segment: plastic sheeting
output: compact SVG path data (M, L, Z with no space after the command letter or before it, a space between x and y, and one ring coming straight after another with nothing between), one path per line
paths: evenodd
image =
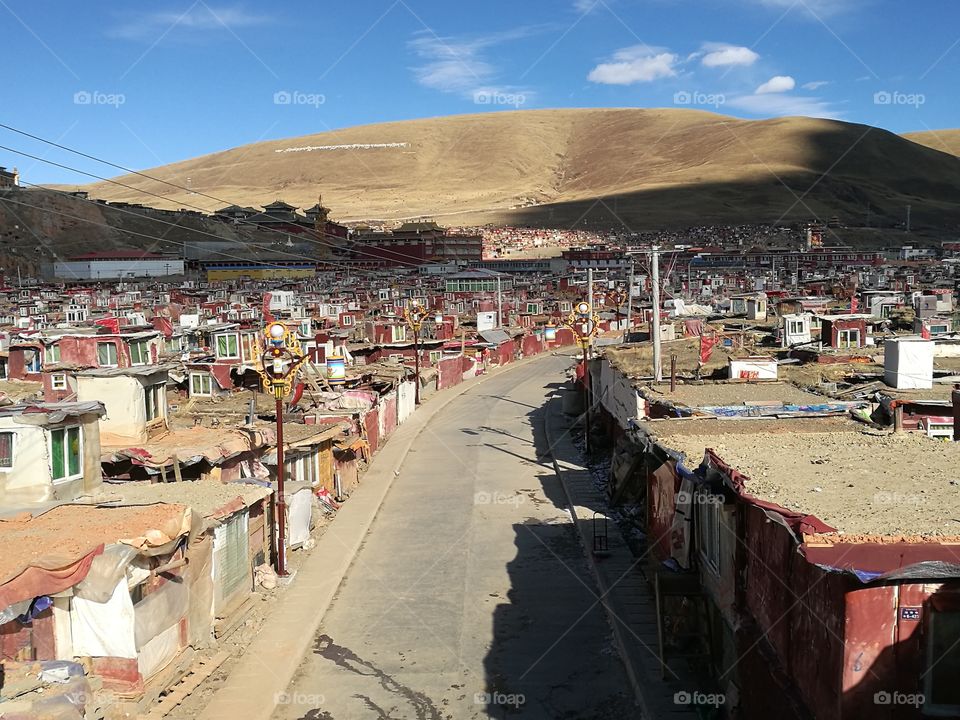
M186 582L180 577L163 583L144 598L135 608L134 621L134 635L137 649L142 649L153 639L165 632L172 626L177 625L182 618L187 615L189 603L189 591Z
M71 613L71 623L75 656L135 658L138 656L135 641L135 617L133 605L125 576L117 582L111 595L107 601L102 603L78 597L73 598Z
M190 605L188 615L189 643L194 647L199 648L209 646L211 639L211 634L214 617L213 602L214 589L212 573L212 552L213 542L211 536L205 535L198 541L189 546L187 555L190 560L185 577L189 585Z
M121 579L125 578L128 565L138 554L137 548L124 544L114 544L105 547L104 552L94 558L87 576L75 587L74 592L77 597L99 603L104 603L109 600Z
M312 522L313 496L312 492L305 488L295 493L291 496L287 507L288 545L291 548L299 547L309 539Z

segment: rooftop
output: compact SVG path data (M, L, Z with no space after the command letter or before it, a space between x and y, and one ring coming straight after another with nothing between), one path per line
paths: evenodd
M645 386L641 389L650 401L660 400L665 402L693 407L743 405L747 404L775 404L798 405L821 404L828 400L822 396L804 391L789 383L772 382L736 383L677 384L675 392L671 392L669 383Z
M811 420L756 420L722 424L715 420L661 421L649 430L666 447L685 454L688 467L697 467L708 447L732 467L747 476L746 491L757 498L779 504L787 509L814 515L846 535L902 536L940 539L960 537L960 490L956 468L960 466L960 445L935 441L915 433L886 434L870 430L847 419Z

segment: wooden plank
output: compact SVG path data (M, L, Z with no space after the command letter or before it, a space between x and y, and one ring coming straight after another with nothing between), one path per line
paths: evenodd
M229 653L224 651L209 659L201 661L191 669L189 673L165 696L152 708L145 714L140 716L141 720L159 720L167 715L178 706L195 690L229 657Z

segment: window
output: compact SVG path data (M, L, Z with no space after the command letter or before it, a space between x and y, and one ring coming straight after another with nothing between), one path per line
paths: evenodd
M61 360L61 354L59 344L51 344L46 349L46 362L52 364L59 363Z
M847 330L839 330L837 347L843 348L860 347L860 335L858 329L851 329Z
M67 377L66 374L60 373L51 374L51 389L59 391L63 391L68 389Z
M960 612L944 612L931 609L928 616L929 630L926 640L926 659L927 671L921 676L924 680L924 710L936 715L953 716L960 708L960 685L955 681L960 674L960 645L956 640L960 635Z
M0 470L9 469L13 467L13 458L15 437L15 433L11 432L0 432Z
M791 335L798 335L804 333L804 323L801 321L792 321L788 321L788 333Z
M70 480L81 476L81 437L79 425L51 430L50 434L51 477L54 482Z
M535 303L527 303L527 307L526 312L529 314L539 314L540 310L539 304Z
M158 384L144 387L145 416L148 423L154 420L165 416L165 384Z
M98 364L103 367L117 367L117 348L114 342L102 342L97 344Z
M29 373L39 373L41 370L41 356L39 350L26 350L24 354L25 371Z
M354 319L352 315L344 315L342 318L342 326L352 326L354 323Z
M698 490L693 497L697 520L697 542L700 556L708 567L716 574L720 574L720 540L721 512L723 505L723 497Z
M431 364L435 364L440 362L442 358L442 351L430 351L429 356L429 360Z
M141 365L149 363L149 347L148 342L144 340L132 341L129 346L130 347L131 363L134 365Z
M190 373L190 396L211 396L211 376L207 373Z
M239 350L238 336L235 332L230 334L224 334L216 336L216 354L218 358L231 359L235 359L240 357Z

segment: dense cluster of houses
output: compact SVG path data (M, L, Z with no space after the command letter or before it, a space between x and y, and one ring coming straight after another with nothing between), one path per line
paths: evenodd
M960 477L960 340L952 288L915 284L909 289L865 289L810 296L775 292L728 294L717 307L679 301L663 311L661 381L656 381L650 342L608 348L590 361L591 396L597 399L594 445L607 443L612 460L609 489L612 504L625 510L643 533L642 555L662 628L661 663L693 673L721 706L701 709L730 718L903 718L960 717Z
M570 299L549 307L524 284L505 278L455 286L447 279L369 275L365 280L333 273L319 281L265 287L252 283L0 287L0 507L0 593L0 712L87 718L139 712L181 675L197 653L215 646L247 614L260 579L276 564L278 524L285 521L287 550L311 546L311 530L320 513L332 513L360 482L366 463L415 410L416 384L423 398L499 366L574 342L573 332L560 328L547 337L543 327L570 309ZM279 417L283 431L286 515L277 516L277 417L273 395L263 391L262 364L266 322L282 323L298 340L306 360ZM427 312L416 336L403 311L412 302Z

